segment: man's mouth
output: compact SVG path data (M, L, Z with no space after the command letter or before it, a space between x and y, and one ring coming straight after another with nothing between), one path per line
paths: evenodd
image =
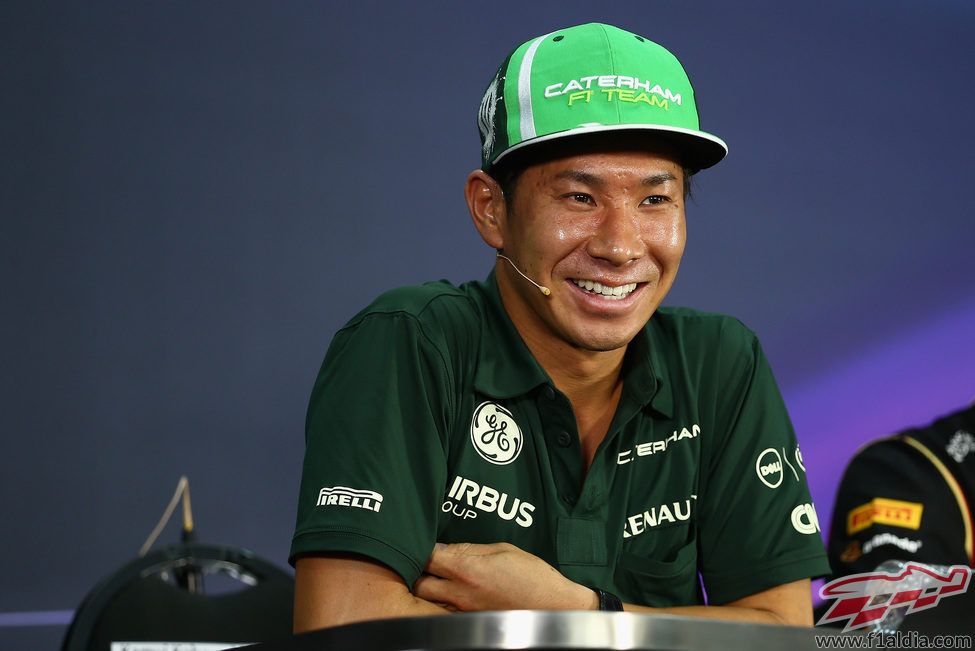
M571 279L573 283L589 294L595 295L612 300L619 300L625 298L637 288L638 283L632 283L616 286L612 286L604 285L596 281Z

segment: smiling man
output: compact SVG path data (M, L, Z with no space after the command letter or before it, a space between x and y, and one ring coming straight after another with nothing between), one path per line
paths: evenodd
M495 609L620 609L791 624L812 624L809 578L829 572L793 428L755 334L731 317L659 305L674 281L686 241L685 204L690 175L719 162L727 152L723 141L700 130L693 90L679 61L657 44L609 25L590 24L550 33L521 45L503 62L484 95L478 117L482 141L482 167L469 176L464 192L475 227L497 255L488 279L455 287L443 282L392 290L351 320L333 339L312 395L307 421L306 452L291 559L296 565L295 629L299 631L374 618Z

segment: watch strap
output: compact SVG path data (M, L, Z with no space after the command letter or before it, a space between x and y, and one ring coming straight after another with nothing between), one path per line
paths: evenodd
M623 609L621 600L616 595L600 589L596 587L595 591L598 597L600 611L622 611Z

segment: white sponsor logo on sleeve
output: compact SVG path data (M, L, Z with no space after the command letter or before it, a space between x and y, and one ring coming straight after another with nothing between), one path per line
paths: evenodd
M323 487L318 496L317 506L331 506L354 507L379 512L383 501L383 495L374 491L357 489L341 486Z
M756 474L763 484L773 489L777 488L782 483L784 474L782 460L780 453L775 448L767 448L760 453L756 460Z
M947 453L958 463L962 463L966 456L975 450L975 437L969 432L962 430L958 430L951 438L946 448Z
M792 525L798 533L809 535L814 534L820 531L820 527L817 515L812 504L805 503L796 506L791 513L791 519Z
M862 545L862 554L867 554L879 547L887 545L892 545L910 553L916 553L921 547L924 541L918 540L913 540L896 536L890 533L885 532L876 535Z

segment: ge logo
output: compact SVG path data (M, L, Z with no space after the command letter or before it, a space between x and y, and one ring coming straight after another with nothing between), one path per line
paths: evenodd
M509 411L492 402L483 402L475 410L471 424L471 440L475 449L482 458L494 464L501 465L506 465L514 461L520 453L523 443L523 434Z

